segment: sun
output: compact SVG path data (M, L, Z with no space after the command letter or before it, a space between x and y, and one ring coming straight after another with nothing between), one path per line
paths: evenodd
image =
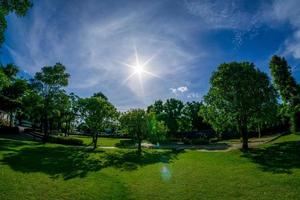
M135 76L139 79L140 84L142 84L143 75L147 75L159 78L160 77L151 72L147 69L145 69L150 67L148 66L147 66L153 59L156 56L151 56L150 58L143 62L141 62L136 48L135 46L134 50L135 50L134 55L135 57L134 64L124 63L120 63L122 64L130 68L131 68L132 72L124 81L123 83L127 82L127 81Z
M134 73L138 75L139 75L143 74L144 70L142 65L135 65L137 66L133 66Z

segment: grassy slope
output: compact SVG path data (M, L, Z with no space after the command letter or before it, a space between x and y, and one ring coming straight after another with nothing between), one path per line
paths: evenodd
M190 151L182 152L160 151L148 150L139 161L131 150L105 150L92 153L82 149L51 144L43 145L30 141L22 141L10 139L0 139L0 199L110 199L244 199L299 199L300 193L300 136L292 135L287 135L247 154L243 154L239 151L223 152L206 152Z

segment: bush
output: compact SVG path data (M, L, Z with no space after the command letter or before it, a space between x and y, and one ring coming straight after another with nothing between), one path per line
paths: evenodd
M69 145L83 145L83 141L79 139L75 138L68 137L56 136L50 136L49 138L49 142L52 143L60 144Z

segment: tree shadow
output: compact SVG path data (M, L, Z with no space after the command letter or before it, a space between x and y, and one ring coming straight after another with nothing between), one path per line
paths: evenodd
M243 157L246 157L250 159L254 162L260 165L261 169L265 171L276 173L286 173L291 174L292 172L291 170L296 168L300 168L300 142L298 141L292 141L288 142L284 142L275 144L264 148L254 149L249 150L248 152L243 154Z
M156 163L169 163L173 161L175 159L177 159L177 155L182 152L184 151L182 150L174 150L162 151L148 150L143 152L139 155L135 150L128 151L120 150L121 151L109 152L105 153L104 158L105 161L104 164L105 167L110 167L110 166L118 168L122 170L132 170L137 169L140 165L140 167Z
M20 140L18 137L7 135L1 135L0 140L0 151L17 151L17 148L21 148L29 144L30 141L30 145L37 145L40 143L32 143L32 140L28 139L29 138L24 138L24 140Z
M148 151L139 156L134 150L120 151L122 150L114 151L104 151L100 150L92 151L86 148L57 146L53 147L45 146L41 146L29 147L25 147L17 151L5 154L1 162L10 166L13 170L25 173L41 172L47 174L52 178L56 179L61 177L65 180L71 179L77 177L83 178L90 172L95 172L107 167L114 167L123 170L134 170L138 168L138 166L143 166L160 162L170 162L179 152L167 151L162 152L154 151Z

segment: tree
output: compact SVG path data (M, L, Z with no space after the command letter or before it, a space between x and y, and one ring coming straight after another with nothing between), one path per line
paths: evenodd
M17 108L19 108L21 105L21 99L23 95L27 89L28 88L28 84L25 80L17 79L17 80L7 87L6 87L2 90L2 94L7 98L5 105L5 110L9 111L10 119L10 126L12 126L13 119L13 115Z
M200 102L196 102L194 101L192 102L187 102L184 107L182 112L184 117L191 123L191 130L196 131L207 129L209 129L210 128L208 124L204 122L203 116L202 118L200 114L199 116L199 111L202 105L204 105Z
M0 91L0 104L2 109L9 112L10 120L10 125L11 127L13 123L13 116L15 112L21 105L21 98L27 89L28 88L28 84L26 80L24 80L17 78L17 74L19 70L18 67L13 64L8 64L5 66L2 65L0 69L3 79L2 87Z
M82 99L80 99L79 104L80 102L80 107L81 115L83 119L88 127L92 132L92 137L93 141L94 149L98 147L97 146L98 133L102 131L110 125L117 117L117 111L115 107L106 99L99 96L91 96L93 97Z
M123 114L120 119L122 125L131 136L135 142L136 141L138 144L138 154L141 154L142 151L141 146L142 140L146 138L149 130L148 125L148 117L146 112L142 109L133 109L129 111L124 113Z
M170 133L175 133L177 132L179 128L179 124L178 120L181 116L184 105L182 101L172 98L166 101L164 105L165 117L165 122L168 128Z
M42 115L44 108L43 98L34 88L30 88L32 89L27 90L22 98L22 105L21 109L23 116L31 122L33 130L35 131L36 127L41 124L42 118L43 115Z
M0 67L0 94L2 90L4 87L10 86L9 85L10 83L8 78L4 72L2 67Z
M276 93L266 74L258 70L252 63L244 62L241 63L233 62L231 63L227 63L221 64L215 72L213 72L210 82L211 86L208 93L204 98L204 105L200 112L207 122L211 123L211 125L219 131L224 131L236 128L242 137L244 150L248 150L248 128L252 119L257 117L258 113L262 111L265 106L270 106L274 104L276 105Z
M290 120L291 132L295 132L298 128L299 130L300 122L298 118L297 120L297 116L299 116L300 110L300 87L292 75L290 67L284 57L280 57L276 55L275 55L271 58L270 65L270 69L273 81L276 89L279 91L283 104L288 105L284 107L288 109L287 111L289 115Z
M49 127L50 117L52 115L55 108L54 103L54 98L60 91L61 93L62 88L67 86L68 84L68 80L70 76L69 74L65 72L65 66L60 63L57 63L53 66L46 66L42 68L41 72L37 72L35 75L35 83L36 87L40 89L40 93L43 97L43 108L44 106L43 113L44 137L42 141L46 142L49 136L49 130L48 132Z
M79 104L80 98L76 95L73 93L72 93L67 96L65 105L64 106L62 109L62 116L61 118L63 127L62 127L65 133L65 135L69 135L72 129L74 129L76 124L77 124L77 120L79 117L79 111L80 107Z
M24 16L28 10L28 9L32 7L32 2L29 0L0 0L0 47L4 40L4 34L5 30L7 27L7 23L5 17L7 15L12 12L14 12L19 16Z
M148 138L150 142L155 143L157 143L162 142L166 140L166 135L168 131L168 130L164 122L158 120L156 114L153 112L149 112L151 113L147 113L148 123L148 134L147 138Z

